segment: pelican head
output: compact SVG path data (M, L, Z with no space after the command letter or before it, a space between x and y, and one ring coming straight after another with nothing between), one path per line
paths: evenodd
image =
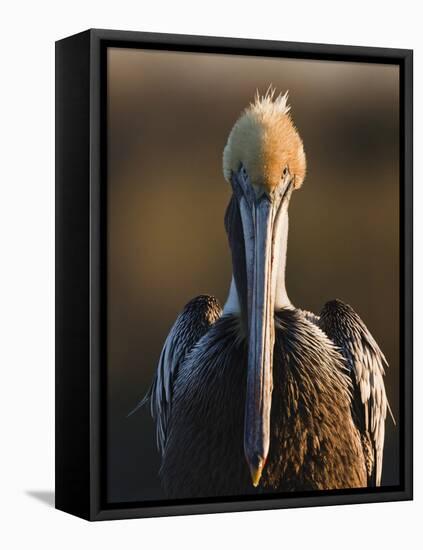
M275 335L274 310L292 306L285 292L285 264L288 228L288 207L292 191L302 185L305 176L306 162L302 141L292 121L287 102L287 94L275 97L275 91L271 88L264 96L256 95L255 101L244 111L231 130L223 155L223 167L225 179L231 184L233 193L225 218L225 223L232 255L233 281L248 338L248 365L244 436L244 449L253 485L258 486L268 456L270 440L270 419L273 379L273 352Z

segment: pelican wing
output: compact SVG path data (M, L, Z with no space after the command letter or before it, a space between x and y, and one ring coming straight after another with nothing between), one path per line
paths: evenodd
M149 401L151 413L156 425L156 439L159 452L163 454L166 442L168 424L172 401L173 389L180 365L188 353L221 315L221 306L213 296L201 295L191 300L178 316L165 341L159 360L154 380L147 394L130 414L132 414Z
M347 363L353 383L352 406L354 418L361 433L364 454L368 473L369 483L379 486L381 482L385 428L386 412L390 410L383 379L385 372L384 367L388 365L384 355L364 323L352 307L338 300L334 300L325 304L319 319L319 326L340 349Z

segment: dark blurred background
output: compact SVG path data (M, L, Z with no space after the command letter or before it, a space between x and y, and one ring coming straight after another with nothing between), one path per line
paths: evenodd
M303 188L291 199L287 273L287 292L295 305L318 313L327 300L337 297L351 304L362 317L380 345L390 364L386 377L387 391L394 414L398 420L399 376L399 74L397 66L150 51L111 48L108 55L108 498L112 503L163 498L157 473L159 466L152 421L146 408L128 419L127 414L150 387L164 339L180 310L189 299L201 293L214 294L224 304L231 278L230 257L223 225L224 213L231 191L222 174L222 152L229 132L236 119L252 99L257 88L263 93L271 83L280 91L289 90L293 117L304 143L309 168ZM388 417L382 484L398 484L399 432Z

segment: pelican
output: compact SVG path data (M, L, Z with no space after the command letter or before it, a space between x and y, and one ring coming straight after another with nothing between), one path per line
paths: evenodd
M135 409L148 402L156 427L157 446L161 456L160 474L165 492L170 497L203 497L293 491L357 488L381 484L385 423L389 407L383 380L386 359L364 323L350 306L337 299L326 302L319 316L295 307L287 295L285 273L288 232L288 209L293 191L302 187L306 171L306 159L302 141L291 117L286 94L276 96L273 88L264 95L257 95L233 126L223 153L223 174L233 190L225 216L225 225L232 258L233 273L228 297L223 310L215 297L203 295L190 301L177 318L164 343L154 380L146 396Z

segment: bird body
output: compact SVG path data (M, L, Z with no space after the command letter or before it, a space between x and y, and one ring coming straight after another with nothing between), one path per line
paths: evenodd
M286 95L276 97L272 90L263 97L258 96L233 127L224 152L224 174L233 191L225 216L225 226L231 251L233 274L228 298L223 310L212 296L198 296L187 304L170 331L163 348L154 381L142 404L148 401L156 424L157 444L162 457L160 473L166 493L170 498L239 495L275 492L356 488L381 484L385 417L389 407L383 382L385 358L364 323L351 307L338 300L329 301L318 315L295 308L288 296L285 285L285 269L288 234L288 208L293 190L300 188L305 176L305 156L302 142L289 114Z
M243 440L247 359L247 342L238 316L224 314L197 343L181 364L173 387L172 412L169 422L165 449L160 473L166 493L171 497L191 497L248 494L260 492L310 490L333 488L364 487L368 483L359 431L351 416L351 382L342 357L333 344L319 328L308 320L302 311L286 309L275 314L276 332L271 424L271 444L268 459L258 487L252 487L248 468L244 459Z

